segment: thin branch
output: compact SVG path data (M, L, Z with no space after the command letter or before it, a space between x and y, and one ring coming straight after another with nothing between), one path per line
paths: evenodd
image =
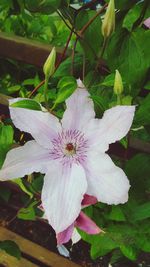
M92 17L83 27L78 33L82 38L83 33L86 31L86 30L93 22L102 12L103 14L103 12L107 6L109 4L105 4L95 15L95 16Z
M71 32L72 30L74 34L77 35L79 34L73 29L71 27L66 21L60 12L57 10L57 12L58 14L65 24L70 30Z
M78 40L78 37L76 37L76 40L75 40L72 52L72 58L71 71L71 75L75 74L74 73L74 63L75 51Z

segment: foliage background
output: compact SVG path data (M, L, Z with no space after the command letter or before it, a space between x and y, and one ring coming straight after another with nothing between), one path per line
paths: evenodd
M120 0L116 1L116 28L109 40L105 50L100 61L99 56L103 43L103 37L101 33L101 28L103 13L99 16L83 31L83 27L93 18L100 8L100 6L77 3L61 0L1 0L0 11L0 27L2 32L13 34L35 40L58 47L64 47L69 44L68 52L69 56L62 62L49 82L48 98L50 107L55 106L56 115L61 117L65 108L64 101L74 90L76 85L75 78L81 77L89 90L95 105L96 115L100 118L105 110L115 105L117 100L113 92L115 70L118 69L122 76L124 84L124 91L122 97L122 103L126 105L132 104L137 105L134 123L128 137L123 139L119 144L123 152L118 155L117 146L109 151L115 162L124 169L131 183L130 197L127 204L115 206L108 206L100 203L86 209L86 211L106 233L104 235L90 236L80 231L83 239L91 245L91 257L95 259L102 256L107 255L112 264L125 261L127 257L131 261L137 261L142 252L150 253L150 225L149 221L150 215L150 181L149 177L150 169L150 158L144 147L135 153L131 153L130 140L135 137L138 142L143 141L146 148L150 139L150 82L149 78L150 72L150 57L149 53L150 41L150 30L143 25L144 20L150 16L150 5L149 0L140 1ZM42 70L34 66L10 59L0 57L0 94L13 97L19 96L28 98L31 92L44 78ZM17 217L26 220L32 220L41 215L37 209L38 203L36 196L41 190L43 177L39 174L23 179L18 178L15 182L27 195L25 202L27 207L18 210ZM17 144L22 144L30 137L17 131L12 124L7 112L2 110L0 128L0 166L2 166L7 151ZM33 100L44 104L43 85L32 96ZM0 197L8 202L11 192L0 192ZM67 43L69 35L72 39ZM30 108L28 102L26 108ZM5 246L0 244L1 248Z

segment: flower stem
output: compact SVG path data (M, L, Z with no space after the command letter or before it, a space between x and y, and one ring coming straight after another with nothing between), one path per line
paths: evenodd
M103 44L101 49L98 55L98 61L96 65L96 71L98 69L101 63L101 60L104 54L105 50L107 46L108 40L108 38L105 38L103 42Z
M48 91L48 79L49 81L48 77L46 77L44 85L44 96L46 109L49 111L48 99L47 95Z
M117 105L122 105L122 98L121 94L118 94L117 97Z

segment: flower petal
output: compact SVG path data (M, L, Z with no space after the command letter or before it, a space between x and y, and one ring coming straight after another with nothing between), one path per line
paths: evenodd
M85 194L84 197L84 199L82 201L82 206L85 206L83 207L87 206L86 207L92 205L96 204L98 202L96 197L88 195L89 194Z
M88 156L88 161L85 166L87 180L88 182L88 188L87 193L94 196L98 199L98 201L109 204L118 204L127 202L128 198L128 193L130 186L129 182L123 170L116 166L115 165L111 159L107 154L102 154L94 152L90 152Z
M49 155L48 150L45 149L38 144L34 141L29 141L23 146L15 148L11 150L7 153L6 158L3 165L1 170L0 171L0 180L6 180L14 178L22 177L27 174L31 174L33 172L40 172L45 173L46 171L49 160Z
M74 223L70 225L67 229L62 232L58 233L56 237L57 237L57 244L60 245L68 242L71 238L73 233L74 227Z
M72 95L67 99L66 104L67 107L65 112L64 113L62 121L62 125L64 129L81 130L88 124L89 120L94 118L95 117L94 106L92 100L89 98L90 96L88 92L82 83L81 80L78 80L78 87Z
M135 106L116 106L104 112L102 119L99 119L91 120L86 129L87 133L86 134L88 137L90 143L93 148L103 152L107 151L109 146L108 145L117 141L124 137L128 132L132 124L133 119L135 110Z
M109 144L117 141L124 137L128 132L132 124L133 119L135 110L135 106L117 106L105 111L105 112L101 121L100 119L100 128L99 136L100 134L100 139L103 138L108 141Z
M61 126L58 119L53 115L46 111L40 111L27 109L23 108L13 107L10 106L10 112L11 118L15 126L21 130L22 131L30 133L33 137L38 143L46 148L50 148L51 146L51 142L50 142L61 129ZM12 102L13 103L18 101L18 99L9 100L11 106Z
M71 168L64 167L54 162L51 167L50 171L46 175L44 180L44 184L42 192L42 204L45 210L46 215L50 224L54 229L58 233L62 232L69 226L73 223L78 216L81 209L81 204L83 197L84 193L86 192L87 186L84 169L79 165L73 164Z
M89 218L86 214L81 211L79 216L76 221L75 226L79 228L85 232L89 234L97 234L101 232L103 232L95 223L94 221Z

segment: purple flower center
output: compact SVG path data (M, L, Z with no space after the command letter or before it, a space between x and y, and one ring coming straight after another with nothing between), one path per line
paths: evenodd
M87 156L87 151L89 147L88 142L83 133L77 130L66 130L68 131L63 131L56 136L57 137L52 140L53 147L50 152L51 159L58 160L64 165L68 164L70 165L73 163L83 163L85 160Z

